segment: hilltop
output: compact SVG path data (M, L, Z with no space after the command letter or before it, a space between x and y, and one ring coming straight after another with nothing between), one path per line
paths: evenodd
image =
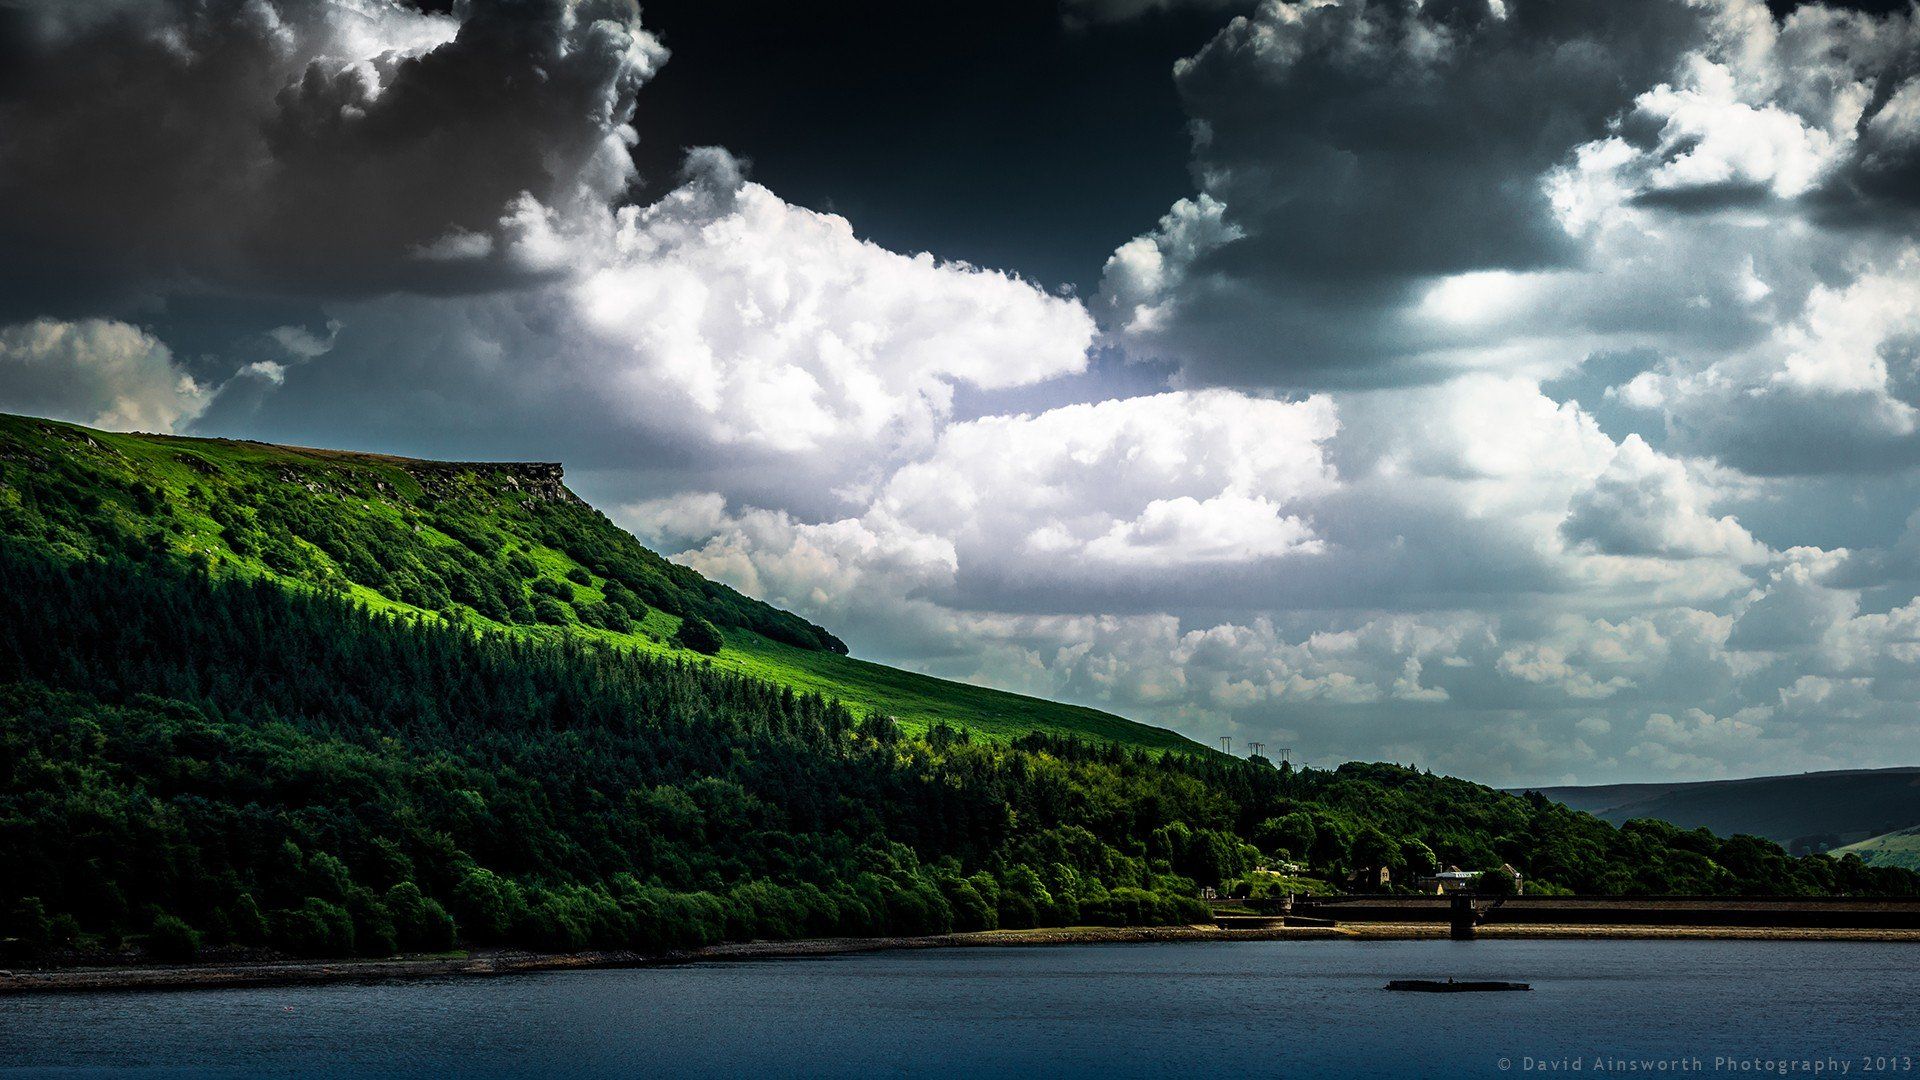
M1920 823L1920 768L1904 767L1870 770L1849 770L1700 782L1555 787L1539 789L1543 796L1617 824L1640 818L1658 819L1686 828L1705 828L1723 837L1744 834L1765 837L1795 851L1826 851ZM1878 861L1875 848L1846 846L1871 864Z
M666 560L567 489L560 463L447 462L240 441L105 432L65 423L0 414L0 538L65 561L150 550L177 554L219 576L347 596L368 609L541 640L570 635L656 655L705 655L718 667L891 716L912 732L940 722L1002 740L1029 732L1074 736L1158 751L1200 748L1176 733L1094 710L927 676L853 658L830 631Z

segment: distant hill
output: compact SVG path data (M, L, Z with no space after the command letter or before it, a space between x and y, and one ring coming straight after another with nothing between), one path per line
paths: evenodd
M673 563L647 548L565 487L559 463L444 462L240 441L104 432L66 423L0 414L0 540L65 561L157 551L185 556L219 576L347 595L368 609L542 640L575 635L652 653L691 655L681 625L694 617L715 628L719 638L700 650L720 667L893 717L911 732L940 722L1003 740L1030 732L1073 736L1152 750L1205 751L1179 734L1099 711L927 676L856 659L830 631Z
M1654 818L1687 828L1704 827L1721 836L1746 834L1764 837L1798 852L1825 851L1920 825L1920 767L1835 771L1705 782L1550 787L1538 789L1546 797L1618 824L1636 818ZM1907 838L1920 852L1920 837Z

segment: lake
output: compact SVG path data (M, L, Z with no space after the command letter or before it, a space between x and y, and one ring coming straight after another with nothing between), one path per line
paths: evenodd
M1751 1076L1920 1074L1920 945L1814 942L1481 940L1248 942L942 950L374 985L0 999L0 1076L80 1076L854 1076L1351 1077L1662 1073ZM1431 995L1384 992L1388 978L1450 977L1528 980L1534 993Z

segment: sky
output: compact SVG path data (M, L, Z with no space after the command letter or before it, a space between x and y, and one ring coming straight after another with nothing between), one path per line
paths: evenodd
M1920 762L1920 8L1720 0L1077 0L784 4L606 0L0 0L0 409L106 426L458 458L563 460L574 489L675 560L831 627L864 658L1098 707L1195 736L1291 747L1295 761L1398 760L1501 785L1705 778Z

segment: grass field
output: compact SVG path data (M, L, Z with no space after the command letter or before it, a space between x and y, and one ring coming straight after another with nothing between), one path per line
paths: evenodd
M921 730L942 719L993 737L1010 737L1038 729L1156 749L1199 750L1195 743L1171 731L1142 725L1101 711L928 676L837 654L802 651L749 633L730 641L718 660L738 665L740 670L781 683L855 701L867 702L898 719L909 730Z
M1855 854L1870 865L1898 867L1920 871L1920 827L1912 827L1874 837L1835 849L1831 854L1836 855Z

